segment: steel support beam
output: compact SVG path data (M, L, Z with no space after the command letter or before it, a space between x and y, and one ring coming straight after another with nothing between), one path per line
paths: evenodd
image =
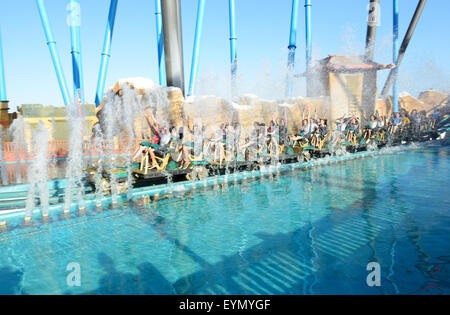
M95 102L96 108L100 105L103 99L105 85L108 68L110 57L112 40L113 36L115 21L116 14L117 10L118 0L111 0L110 5L108 18L105 36L103 48L100 65L97 87Z
M376 39L376 33L378 24L379 12L380 5L379 0L370 0L368 10L369 11L367 23L366 43L365 52L365 59L369 61L373 61ZM374 110L377 97L377 90L376 86L377 74L378 73L370 71L363 74L362 106L366 112L370 112L372 114Z
M63 99L65 105L69 105L70 99L69 92L63 70L61 64L58 52L56 47L56 43L53 37L53 34L50 26L48 17L44 2L44 0L36 0L37 5L40 15L43 27L50 53L53 63L60 88Z
M305 40L306 54L305 58L306 62L306 77L307 83L306 81L307 96L312 96L312 88L311 75L310 70L311 72L312 49L312 32L311 27L312 29L311 16L311 9L312 7L311 0L305 0Z
M427 1L428 0L420 0L417 6L414 14L409 26L406 34L404 38L398 54L398 66L400 66L411 39L413 35L421 16ZM392 69L390 72L381 94L384 98L388 93L392 86L394 79L395 69Z
M159 81L161 86L166 86L166 70L164 60L164 47L163 26L162 19L161 4L161 0L155 0L155 7L156 27L157 35L158 57L158 63L159 77Z
M162 11L164 46L167 85L180 88L184 94L185 85L184 80L183 46L182 41L181 7L180 0L164 0L161 7Z
M198 72L198 68L200 48L201 37L203 28L204 12L205 4L205 0L199 0L198 3L197 17L195 35L193 52L191 68L190 77L190 81L189 85L188 96L192 95L195 91L196 80Z
M297 36L298 16L299 0L293 0L292 3L291 17L290 32L289 42L288 51L289 49L288 56L288 62L287 67L288 75L287 73L286 91L285 93L286 97L290 97L292 94L292 73L294 69L295 63L296 38Z
M81 8L78 0L69 0L69 7L68 5L71 39L71 45L72 49L71 52L72 56L73 76L73 94L77 101L85 102L84 97L84 91L83 70L82 65L81 42L80 28L81 18L80 20Z
M398 95L399 90L398 81L398 73L399 43L399 0L393 0L393 62L396 67L392 70L394 70L393 99L393 112L397 114L399 110Z
M230 39L229 37L230 43L230 53L231 75L231 80L232 96L235 96L237 88L237 82L236 84L237 74L237 68L238 62L236 44L237 41L236 30L235 3L235 0L229 0L229 25Z
M367 23L366 46L365 58L369 60L373 60L374 56L374 50L375 46L376 34L378 23L379 11L380 5L379 0L370 0L369 5L369 15Z

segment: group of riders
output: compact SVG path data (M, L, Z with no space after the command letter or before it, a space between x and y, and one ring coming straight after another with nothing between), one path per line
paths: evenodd
M250 129L244 131L239 123L222 123L215 132L206 133L206 128L198 124L194 124L192 128L184 127L177 128L161 124L150 111L144 115L151 130L152 137L147 141L142 141L132 157L134 162L140 163L141 170L145 172L165 170L170 164L172 169L187 169L200 163L215 164L221 165L229 162L257 160L263 158L277 158L284 155L302 155L306 159L310 158L312 152L329 152L338 148L346 149L350 147L355 148L362 146L385 144L397 140L414 140L414 137L433 128L437 119L428 114L424 111L420 112L416 110L409 112L403 109L387 118L377 113L368 117L363 112L359 118L356 112L340 118L333 122L335 128L330 127L328 119L316 119L312 118L304 119L299 127L289 128L287 115L278 120L272 120L267 124L255 121Z

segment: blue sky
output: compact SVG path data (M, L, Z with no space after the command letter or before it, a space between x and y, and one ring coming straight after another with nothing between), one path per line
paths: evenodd
M47 46L36 5L35 0L0 0L0 27L2 32L8 97L11 102L11 110L22 103L40 103L61 106L63 102ZM275 98L281 96L289 36L291 0L236 0L240 92ZM448 17L450 10L450 0L430 0L427 5L402 65L400 87L415 94L422 90L430 88L449 90L450 85L449 39L450 23ZM120 78L143 76L158 82L155 12L153 0L120 0L119 3L112 49L112 54L106 86L110 87ZM364 48L368 0L312 0L313 58L323 58L329 54L362 53ZM207 0L200 56L198 93L228 96L229 72L228 0ZM80 0L81 6L82 48L86 101L94 102L99 66L110 0ZM70 30L66 23L66 6L69 0L46 0L46 5L69 87L72 89L72 71L70 49ZM378 28L375 60L382 63L392 63L392 0L382 0L381 24ZM182 0L182 13L186 85L189 77L197 6L197 0ZM305 63L304 53L305 45L303 4L301 0L297 41L296 72L303 72ZM400 38L403 38L417 3L415 0L400 0ZM299 78L294 87L294 95L304 95L304 82ZM384 84L385 73L379 77L380 85Z

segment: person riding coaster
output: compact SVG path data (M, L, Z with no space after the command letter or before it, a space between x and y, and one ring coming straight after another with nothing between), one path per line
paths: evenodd
M157 171L163 171L169 163L170 155L170 149L162 148L158 145L151 145L141 158L140 169L141 172L146 175L149 171L154 169ZM151 166L149 161L152 161Z
M253 125L253 129L248 137L245 138L245 143L239 146L239 152L241 153L236 155L239 157L243 157L244 160L248 161L257 159L263 151L264 146L260 145L266 141L264 133L266 128L263 128L263 124L258 123L260 122L255 121Z
M300 132L295 135L290 137L291 148L292 148L294 153L298 154L298 160L308 161L311 157L311 155L310 151L312 151L316 149L317 148L311 145L309 139L302 133Z
M197 125L194 125L192 130L188 128L186 132L183 132L183 136L179 136L183 139L181 148L182 154L180 169L191 169L199 165L208 164L204 159L204 147L205 143L204 138L204 129Z
M187 158L189 161L187 164L185 161L183 169L188 171L186 175L186 179L190 181L203 179L207 177L209 173L206 167L209 163L206 159L205 149L206 145L205 136L205 128L200 127L199 125L195 124L192 131L190 130L188 131L190 134L189 140L192 140L192 142L183 142L181 151L183 151L182 156L183 156L182 160L186 161Z
M356 146L357 141L357 137L354 129L350 127L346 130L345 135L343 141L341 141L341 145L344 146Z
M402 120L400 116L400 113L394 113L396 114L392 114L392 116L389 122L388 131L391 136L395 136L400 129L402 122Z
M170 174L185 176L189 180L202 179L209 175L221 172L234 161L245 161L242 165L246 169L276 160L285 163L308 161L312 156L320 156L325 142L329 144L323 154L329 152L339 155L343 151L364 150L364 144L368 144L367 149L392 144L397 144L415 140L422 141L437 137L444 132L450 130L450 113L444 111L436 117L428 117L426 112L410 112L402 111L393 115L387 125L385 117L377 112L370 117L362 133L359 132L360 123L355 114L336 119L337 130L328 132L325 120L317 120L305 119L301 130L294 135L288 135L286 120L281 120L278 124L272 119L267 130L264 123L254 122L254 128L242 145L239 125L235 123L232 125L222 124L217 136L204 141L204 129L194 125L192 129L181 127L178 132L173 126L168 130L164 125L157 122L152 113L144 114L152 132L151 136L141 142L132 157L131 166L128 161L119 162L119 159L101 160L85 169L87 181L93 186L107 192L112 191L116 192L123 191L129 183L129 167L135 175L132 180L137 182L141 179L159 178L158 173L163 172L162 177L171 170L184 169Z
M282 146L279 142L278 137L272 137L268 136L267 147L268 153L271 158L276 158L278 157L285 152L285 147L284 143Z
M346 126L345 132L345 136L344 141L340 143L343 146L351 146L356 147L357 143L357 138L359 134L359 123L358 119L354 116L350 119L350 121Z
M360 143L363 144L368 144L373 140L376 138L376 131L378 123L376 118L373 114L372 116L371 114L370 119L365 128L363 131L363 136L361 139Z
M149 144L147 150L143 154L141 160L139 169L142 173L146 175L151 170L155 170L160 172L166 169L170 162L172 162L171 169L177 168L178 166L175 159L178 144L176 136L177 136L176 129L175 127L170 127L169 132L170 137L162 137L161 145L159 144ZM149 162L153 162L150 164Z
M221 124L219 129L216 132L216 137L210 138L208 140L204 145L205 159L213 165L222 165L222 163L230 162L235 160L236 135L236 131L232 124Z
M310 139L311 146L313 146L314 147L316 151L321 151L324 145L326 138L327 131L326 124L324 124L321 119L320 122L318 126L316 126L311 136L311 141Z
M274 120L272 120L269 127L267 131L267 147L269 155L273 158L275 158L282 154L284 150L284 145L280 145L280 128L276 123Z
M379 144L381 144L385 143L386 139L386 130L383 128L377 127L373 130L374 134L372 137L373 141L374 141Z
M233 159L233 153L227 150L228 147L226 139L209 138L207 142L205 150L206 158L211 164L220 165L225 162L232 161Z
M155 148L159 148L160 145L166 145L170 140L171 136L166 127L161 127L155 118L152 111L149 110L143 114L151 131L151 140L141 142L139 146L134 153L132 159L133 162L138 162L145 154L150 153L152 160L152 167L156 168L156 161L153 152Z

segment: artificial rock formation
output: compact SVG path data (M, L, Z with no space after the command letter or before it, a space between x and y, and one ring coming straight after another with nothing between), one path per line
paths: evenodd
M340 82L343 78L343 74L329 73L329 94L324 96L306 98L298 97L281 100L266 100L250 94L243 95L231 102L227 100L213 95L184 97L181 90L177 88L160 87L148 79L136 78L121 80L107 93L111 94L97 111L97 115L101 122L103 108L106 104L115 103L120 103L123 116L123 106L131 106L130 102L137 102L139 106L131 105L138 109L134 118L134 130L136 134L149 136L148 126L142 113L151 108L160 122L177 127L186 126L192 130L195 124L204 127L208 137L212 137L219 128L221 123L239 123L242 129L242 135L246 137L256 121L268 124L272 120L278 121L282 118L287 118L290 133L297 132L300 128L303 120L309 118L328 118L330 128L335 128L334 120L339 117L351 115L352 110L359 112L363 110L369 115L377 113L389 117L392 112L392 101L389 96L386 100L378 99L373 107L367 108L361 107L362 99L362 75L346 74L344 85ZM447 98L448 94L432 91L422 92L418 99L405 92L400 94L399 103L400 107L410 111L414 109L419 110L429 110ZM336 96L335 93L345 93L343 97ZM348 98L349 93L357 99L352 100ZM359 104L357 109L350 106L354 104ZM332 79L337 75L341 75L340 79ZM348 92L346 87L354 92Z
M448 99L449 95L445 93L437 91L425 91L420 93L418 98L413 97L413 96L406 92L399 93L399 108L404 109L410 112L413 110L419 111L423 111L430 112L433 108L442 104ZM392 114L393 108L392 98L390 96L385 99L378 99L376 105L375 112L378 112L379 115L383 115L388 117Z

